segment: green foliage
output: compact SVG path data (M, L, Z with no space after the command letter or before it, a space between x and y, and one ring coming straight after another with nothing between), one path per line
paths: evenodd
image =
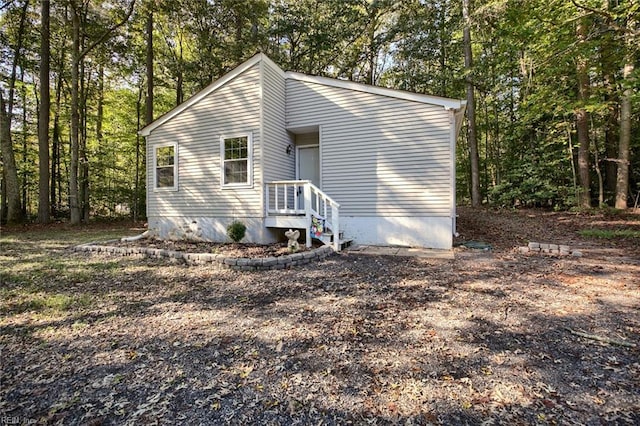
M88 168L90 214L95 217L114 217L137 208L138 216L145 214L145 141L136 134L144 122L146 23L149 8L153 8L154 106L155 117L159 117L260 50L285 69L461 99L465 97L461 2L453 0L325 0L257 0L245 1L163 0L136 2L133 17L83 58L80 89L81 139L85 145ZM564 209L575 204L574 176L576 151L575 109L584 108L590 115L592 193L598 194L597 165L604 180L605 201L613 200L617 151L620 95L624 89L631 89L632 104L630 166L630 192L635 196L640 186L639 76L640 38L620 31L640 8L638 1L606 2L591 0L580 1L597 12L581 10L572 2L561 0L472 1L471 25L474 63L470 76L476 88L476 119L483 200L501 206L543 206ZM29 2L24 32L19 34L19 20L24 1L8 2L0 14L0 58L6 67L0 78L0 89L8 100L8 83L15 48L21 34L23 48L17 69L12 135L24 208L28 216L37 209L37 80L39 52L39 2ZM51 140L59 142L53 180L57 218L68 214L71 30L68 2L51 2ZM81 32L85 47L98 40L103 32L119 20L132 0L114 0L110 2L79 2L82 6ZM470 178L465 125L457 142L457 199L463 201L468 197ZM586 100L577 102L576 58L585 58L589 67L590 92ZM635 38L630 45L636 66L628 78L622 79L627 37ZM584 16L589 24L587 41L577 42L575 18ZM101 99L102 127L98 130Z
M240 221L235 220L227 226L227 234L230 239L236 243L241 241L245 237L246 229L246 225Z
M624 229L595 229L587 229L579 231L579 234L584 237L591 237L603 239L630 238L636 238L640 239L640 230Z
M29 312L58 313L90 307L92 302L90 296L82 294L74 296L63 294L30 294L23 292L15 291L5 292L4 297L8 304L3 309L15 313Z

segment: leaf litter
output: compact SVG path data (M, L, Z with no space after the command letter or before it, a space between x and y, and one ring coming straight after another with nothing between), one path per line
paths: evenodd
M604 227L609 218L533 211L488 211L483 214L461 208L459 222L461 239L487 241L495 249L491 252L457 248L455 261L362 255L347 251L315 264L288 270L241 273L207 267L164 263L160 260L120 258L72 253L60 246L25 249L19 241L3 246L3 267L12 268L26 254L55 260L63 268L73 262L87 265L80 279L70 283L68 274L31 276L32 284L25 284L23 272L3 274L0 326L1 375L0 416L55 424L288 424L640 424L640 280L640 259L636 240L604 241L582 237L576 232L596 220ZM518 253L515 247L534 240L571 243L586 254L581 258ZM86 300L57 310L21 302L32 291ZM610 344L567 332L567 328L636 346ZM640 226L637 216L610 218L632 228Z

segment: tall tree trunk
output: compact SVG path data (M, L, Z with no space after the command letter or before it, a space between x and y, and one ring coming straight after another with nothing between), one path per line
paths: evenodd
M104 64L100 63L98 70L97 105L96 118L96 139L99 153L104 149L104 137L102 129L104 118ZM87 208L90 206L88 198L85 201ZM88 210L86 213L85 219L88 220ZM87 165L87 181L88 179L88 163ZM86 196L89 192L87 187Z
M63 53L61 53L60 63L60 67L57 72L56 97L54 109L54 113L52 137L51 181L51 200L52 214L54 217L61 206L61 192L60 151L61 147L60 132L60 121L61 95L63 88L63 65L64 67ZM56 189L58 190L56 196Z
M38 201L38 222L44 224L50 222L51 205L49 199L50 192L49 155L49 133L50 99L49 64L50 60L50 4L48 0L41 0L41 30L40 63L40 107L38 121L38 148L39 170L39 179L38 188L39 192Z
M78 181L79 149L79 70L81 58L80 53L80 12L75 4L71 7L72 25L72 55L71 78L71 136L69 183L69 197L70 221L72 225L80 224L81 218Z
M605 190L608 196L615 196L617 168L616 161L618 155L619 131L618 125L619 115L619 102L616 102L614 93L615 89L615 83L611 78L611 86L606 81L604 86L609 88L610 92L605 94L605 100L608 104L608 108L604 133L604 148L605 152L604 171ZM605 75L605 79L609 78Z
M154 113L154 62L153 39L153 33L154 23L152 10L150 9L146 24L147 40L146 63L146 79L145 116L145 125L149 124L153 121ZM141 147L145 142L138 133L136 137L135 155L136 153L135 170L134 201L133 218L136 222L140 216L140 192L141 188L140 181L140 171L142 166L140 161L141 157L140 153ZM141 119L140 115L142 88L140 88L137 109L137 118L138 130L141 126ZM144 165L144 156L142 160Z
M448 46L446 42L447 31L448 31L446 24L448 6L447 1L439 4L438 8L439 24L439 60L440 68L439 72L440 84L440 89L439 96L446 96L447 90L447 78L446 71L447 53Z
M51 171L51 184L50 191L51 213L54 218L61 207L61 198L62 176L60 168L60 163L62 142L60 137L61 133L60 128L61 97L63 88L63 82L64 68L66 53L64 49L60 49L58 63L58 67L56 71L56 79L55 102L53 115ZM60 45L66 45L66 37L64 37ZM65 21L67 21L67 10L65 7Z
M102 130L104 115L104 64L100 63L98 71L98 97L97 101L96 124L96 137L99 147L102 147L103 141L103 134Z
M578 98L579 106L575 112L578 143L578 174L580 186L579 205L584 208L591 208L589 153L590 140L589 135L589 116L584 106L588 100L589 94L589 87L588 64L586 59L582 53L579 52L576 63L576 70L578 86ZM588 23L585 18L581 18L578 22L576 29L576 35L579 49L585 42L588 29Z
M627 195L629 187L629 156L631 133L631 116L632 110L631 99L633 91L630 82L626 87L621 96L620 115L620 136L618 150L616 193L615 207L619 209L627 209ZM630 11L627 20L627 32L625 36L626 51L625 54L625 63L623 71L623 83L628 82L634 70L634 45L633 36L635 29L636 21Z
M134 189L133 212L133 218L134 222L137 222L139 215L139 187L140 165L140 145L141 137L139 133L136 133L135 156L135 182ZM140 86L138 93L138 99L136 104L137 120L137 128L140 129L141 127L141 120L142 96L143 90Z
M11 73L8 84L8 90L9 96L6 103L3 97L1 89L0 92L0 151L2 157L6 191L7 195L7 214L6 219L7 223L16 223L20 222L24 219L21 208L19 183L11 132L11 123L13 114L14 94L17 66L20 61L26 16L29 2L25 0L22 8L17 41L14 51Z
M91 75L91 69L87 74L85 66L85 60L81 61L80 82L80 121L81 125L80 134L79 159L79 171L80 179L79 192L81 203L81 220L86 223L89 221L90 206L89 199L90 195L89 190L89 165L87 149L88 134L87 133L87 112L88 82L86 75Z
M145 125L149 124L153 121L154 111L154 69L153 65L154 60L153 43L153 11L149 10L147 18L146 25L147 44L146 49L146 75L147 91L145 101Z
M474 87L471 74L473 65L472 51L470 29L469 6L470 0L463 0L462 8L464 25L463 34L465 72L466 76L467 112L469 126L468 141L471 170L471 192L472 206L476 207L481 205L479 166L479 160L476 125L475 114L475 104Z
M176 106L181 104L183 101L183 73L181 69L179 69L178 72L177 80L176 85Z
M182 34L180 34L178 40L178 44L177 49L179 49L177 56L178 68L177 73L178 71L176 86L176 106L181 104L183 101L183 68L184 64L183 59L183 55Z
M97 38L87 46L80 50L80 39L81 35L80 26L80 14L85 12L80 8L84 6L84 2L81 6L76 0L70 2L71 7L72 25L72 54L71 83L71 152L69 188L70 220L71 224L76 225L80 223L81 219L81 200L79 196L79 144L80 116L79 112L80 106L80 95L79 91L80 77L80 66L85 56L89 53L98 45L103 42L117 29L126 23L133 12L135 0L132 0L126 15L122 20L113 26L107 29Z
M600 165L599 152L599 148L596 134L593 138L594 150L594 166L598 182L598 207L603 209L604 205L604 181ZM593 122L592 125L593 128Z
M22 156L21 160L22 168L22 180L21 184L22 196L21 198L22 202L21 210L24 218L29 218L29 193L28 189L29 185L29 172L27 164L28 162L28 134L27 111L26 104L27 106L27 94L26 87L24 83L24 72L25 68L23 63L21 66L20 79L22 107L21 137L22 143Z
M602 75L604 91L604 100L607 106L607 111L604 126L604 149L605 153L604 164L604 182L606 194L610 196L615 194L616 178L616 163L618 144L619 139L618 134L619 100L616 91L616 71L618 66L616 63L618 59L616 55L612 55L611 52L615 52L618 47L615 40L615 33L606 30L602 36L602 44L600 50L600 67L602 71ZM610 0L603 0L602 5L603 10L608 12L610 8Z
M375 81L375 77L377 53L377 49L375 37L375 26L370 29L369 38L369 42L367 58L368 65L368 72L366 76L365 82L370 85L373 85Z
M4 172L0 177L0 224L5 224L5 219L7 215L7 199L6 182L4 176Z
M17 169L11 136L10 119L7 109L7 104L5 103L1 90L0 93L0 146L2 154L5 187L7 196L7 207L6 222L12 224L21 222L23 218L21 208L19 183Z

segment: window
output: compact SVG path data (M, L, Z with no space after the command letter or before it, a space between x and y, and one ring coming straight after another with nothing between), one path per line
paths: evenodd
M154 188L157 190L177 190L178 186L177 163L177 144L174 143L156 146L154 149Z
M234 136L229 137L225 136L221 137L221 179L222 187L247 187L252 185L252 141L251 134L248 135Z

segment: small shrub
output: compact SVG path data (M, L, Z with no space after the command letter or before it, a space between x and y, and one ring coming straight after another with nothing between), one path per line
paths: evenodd
M227 228L227 234L231 240L237 243L242 240L245 236L246 230L246 226L241 222L236 220L229 224Z

